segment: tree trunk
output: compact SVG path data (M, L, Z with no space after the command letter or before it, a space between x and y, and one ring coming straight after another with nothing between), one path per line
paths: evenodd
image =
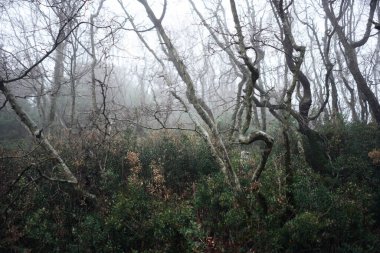
M329 0L323 0L322 3L324 10L326 14L333 26L344 49L344 54L347 65L355 81L357 86L358 92L362 93L363 97L368 103L369 106L378 125L380 125L380 104L376 97L369 87L367 82L361 72L358 64L357 55L355 48L356 48L362 45L368 40L371 22L373 18L375 9L376 8L377 0L371 0L370 7L369 22L368 20L366 33L363 38L363 39L357 42L349 42L344 32L343 27L339 24L337 19L332 11L329 6Z
M50 155L53 159L55 164L60 166L61 172L63 172L64 178L58 178L53 180L55 180L69 183L73 183L75 184L79 182L77 180L58 153L53 147L50 143L45 137L42 129L39 129L37 125L30 117L22 108L17 101L15 97L8 88L4 85L3 81L0 81L0 89L10 104L12 108L16 113L21 121L36 139L39 143Z

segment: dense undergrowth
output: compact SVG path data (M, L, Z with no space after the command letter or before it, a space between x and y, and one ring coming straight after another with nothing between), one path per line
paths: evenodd
M328 144L330 161L328 175L318 175L307 166L297 142L292 143L291 173L285 173L282 135L277 136L274 151L259 182L250 183L250 171L240 161L240 149L235 149L231 155L242 182L243 190L242 196L235 196L220 173L205 143L194 135L182 132L154 132L138 137L131 131L106 139L94 132L82 133L80 137L69 133L60 133L60 139L52 140L80 181L81 191L68 184L46 180L43 175L55 176L51 160L36 146L29 155L20 157L14 148L1 150L1 156L13 156L18 158L1 158L0 163L0 209L1 213L0 252L96 252L378 252L380 248L380 181L380 132L374 125L340 124L321 128ZM96 199L86 198L83 191L96 195ZM255 158L250 163L255 164Z

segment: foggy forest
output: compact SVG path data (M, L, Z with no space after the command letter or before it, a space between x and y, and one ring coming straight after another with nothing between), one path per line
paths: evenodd
M0 0L0 252L207 252L211 253L270 252L380 252L380 0L29 0Z

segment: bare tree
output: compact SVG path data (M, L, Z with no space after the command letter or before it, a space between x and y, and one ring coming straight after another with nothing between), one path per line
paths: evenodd
M362 94L364 99L368 103L375 120L380 125L380 103L371 89L359 66L357 53L357 49L365 45L370 36L373 19L378 0L370 0L368 20L366 26L365 32L361 39L354 41L349 38L341 22L345 12L349 10L353 11L354 5L348 1L330 2L326 0L322 0L323 8L333 28L336 32L344 51L345 60L350 71L356 83L358 91ZM338 13L335 12L338 7Z
M51 103L48 121L48 125L52 124L56 117L57 98L59 97L59 93L62 87L63 82L64 66L65 51L67 42L65 40L66 35L68 31L67 32L68 27L65 23L66 19L66 16L70 10L66 7L72 7L70 6L65 6L66 2L60 3L56 2L52 4L58 18L58 24L60 32L57 38L58 41L61 41L57 47L55 51L55 62L54 69L52 86L51 90L50 103Z
M43 128L38 126L34 121L27 113L13 93L11 88L8 86L16 86L25 79L29 78L41 63L54 53L68 37L77 27L79 23L70 30L66 29L76 17L85 4L85 2L81 2L75 9L71 9L70 13L60 19L60 25L58 30L54 36L54 42L49 49L36 60L33 62L22 62L22 59L18 59L16 54L14 54L2 47L0 48L1 56L0 90L15 112L20 120L31 133L34 137L36 142L43 147L52 158L55 165L53 168L58 167L63 176L57 177L52 177L44 175L47 179L77 184L78 182L75 176L70 170L57 151L53 147L45 136ZM16 62L23 67L20 70L16 65L12 67L11 62ZM56 9L56 6L51 7Z
M143 0L138 0L144 7L149 17L158 33L163 45L163 51L168 57L173 64L178 74L186 86L186 101L176 93L172 92L173 96L180 101L193 120L199 131L207 141L222 171L225 175L229 183L232 185L236 192L240 192L241 188L239 180L231 164L228 152L214 115L211 109L202 98L197 95L195 83L186 65L168 35L162 24L163 15L159 18L157 18L147 1ZM242 111L246 112L240 129L239 142L242 144L249 144L259 140L264 141L268 147L264 151L262 159L260 164L253 174L252 181L258 180L264 168L273 144L273 138L261 131L248 131L252 118L252 102L253 90L259 75L258 70L247 54L247 47L245 44L241 26L234 1L230 1L230 4L234 18L236 32L236 45L240 50L237 55L233 51L228 51L228 55L233 59L249 78L249 82L242 81L239 89L242 89L242 85L246 85L245 93L246 97ZM157 57L156 58L165 69L165 64ZM238 58L242 59L243 62L239 62ZM167 6L165 0L164 8ZM218 39L217 43L222 44ZM242 113L235 115L242 116ZM197 120L198 116L201 121ZM190 3L195 7L194 3ZM212 29L208 27L209 31ZM151 50L153 54L157 55Z
M96 31L95 30L95 23L94 25L95 18L97 18L103 5L105 0L100 0L98 7L96 10L96 12L91 14L90 17L90 41L91 49L90 54L92 59L91 64L91 90L92 102L93 112L96 114L100 113L99 112L96 96L97 96L96 91L96 87L97 85L95 71L98 62L96 54L95 35Z

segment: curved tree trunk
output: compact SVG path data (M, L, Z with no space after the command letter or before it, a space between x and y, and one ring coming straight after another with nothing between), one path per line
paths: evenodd
M322 3L325 12L336 32L341 43L344 49L346 63L356 83L358 91L362 93L363 97L367 102L378 125L380 125L380 104L375 95L370 88L359 67L356 50L355 49L365 44L369 37L370 32L371 24L374 14L378 0L371 0L370 5L370 11L367 26L366 32L364 36L360 41L354 42L349 42L349 41L345 34L342 26L338 24L338 19L333 12L330 4L328 0L323 0Z

